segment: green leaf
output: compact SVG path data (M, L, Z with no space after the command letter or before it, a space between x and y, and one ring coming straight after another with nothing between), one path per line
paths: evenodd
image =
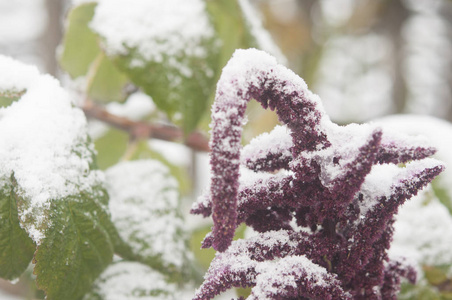
M117 101L121 102L125 100L127 95L125 88L129 82L128 77L120 72L105 55L100 48L98 44L98 36L90 29L89 25L94 15L96 3L84 3L72 9L69 14L67 19L68 25L63 39L61 56L59 60L61 67L69 73L73 79L82 76L86 76L86 92L89 98L94 101L103 103Z
M93 33L89 27L89 23L93 17L95 8L98 3L84 3L72 9L69 13L67 19L67 26L63 40L62 46L62 50L60 58L60 63L63 69L67 71L73 78L76 78L87 74L90 66L100 52L100 49L98 45L98 37Z
M20 201L19 197L15 192L13 185L9 180L6 180L0 187L0 277L5 279L12 280L17 278L24 272L31 261L36 247L24 229L21 228L18 216L17 201Z
M217 62L217 55L213 39L204 43L203 47L209 52L206 58L185 56L182 54L176 57L163 54L161 62L145 61L135 49L130 49L129 55L114 57L114 61L121 70L128 75L134 84L142 88L144 92L151 96L158 108L166 113L173 122L183 127L186 134L194 130L205 111L209 102L209 98L214 90L216 79L214 75L216 70ZM136 65L134 61L142 61L142 65Z
M217 68L221 71L235 50L241 48L257 47L256 41L251 33L239 4L237 0L216 0L212 1L206 1L207 9L214 24L215 30L218 38L223 42L220 51L220 57ZM218 71L217 76L219 77L220 73Z
M21 92L13 91L6 91L0 90L0 108L9 106L14 102L18 101L20 98L25 92L26 91L19 91Z
M4 97L0 95L0 108L2 107L6 107L11 105L11 104L19 99L19 98L8 97Z
M105 210L107 195L103 189L97 188L92 193L84 192L77 196L69 197L63 200L52 201L50 206L49 215L50 224L45 233L45 237L37 249L34 259L35 267L34 272L38 287L46 292L47 300L58 299L72 300L80 299L90 288L95 280L110 263L113 255L113 243L108 233L108 227L111 226L108 215Z
M115 101L120 103L126 99L127 95L125 88L129 81L127 76L118 71L117 69L104 53L100 53L91 66L92 76L89 80L87 90L87 92L91 100L98 102L102 102L106 103Z
M127 148L127 145L129 138L128 134L125 132L117 129L111 128L106 134L96 140L95 141L95 147L98 153L97 158L97 164L100 169L105 169L117 163L124 154Z

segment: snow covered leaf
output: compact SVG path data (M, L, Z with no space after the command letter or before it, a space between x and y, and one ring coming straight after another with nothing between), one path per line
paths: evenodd
M107 268L95 282L92 290L82 300L111 300L115 299L128 300L171 300L186 299L176 284L167 282L164 276L158 272L145 265L135 262L120 261L114 263Z
M2 66L2 72L0 72L0 107L7 107L20 98L24 93L29 84L39 76L39 72L37 68L29 66L22 64L18 64L12 58L0 55L0 66Z
M124 90L129 81L126 76L119 71L108 58L106 58L99 45L99 38L88 26L94 14L94 10L96 6L96 2L87 2L72 8L68 15L66 29L62 44L62 49L59 60L60 64L64 70L68 72L72 78L76 79L84 76L86 93L92 100L100 102L123 101L126 96Z
M64 199L51 202L49 219L51 224L46 230L45 237L38 246L34 259L35 266L34 271L36 278L37 286L45 291L48 299L80 299L90 288L93 282L110 263L113 255L113 242L110 238L108 230L111 225L109 217L105 210L105 203L108 198L106 192L100 188L89 193L82 193L76 196L71 196Z
M0 62L0 90L13 88L24 92L19 100L0 111L0 178L2 178L2 190L13 192L17 209L17 218L21 227L26 231L37 247L34 257L36 280L39 287L47 292L47 299L77 299L90 287L95 278L111 261L113 253L113 243L110 239L110 233L115 233L107 211L108 197L103 189L103 174L96 169L93 146L87 134L86 121L83 112L72 104L69 94L61 88L55 79L47 75L39 75L35 69L12 60L1 57ZM14 204L11 197L0 197L1 207ZM11 220L5 219L8 224L15 224L14 209L11 209ZM3 235L0 240L6 240Z
M133 83L140 87L151 96L159 108L168 114L172 121L182 126L186 132L192 131L199 122L214 95L214 86L222 68L235 49L252 47L267 48L283 57L261 25L248 0L219 1L187 0L156 1L136 0L132 1L122 0L99 1L92 21L90 25L93 31L103 38L103 49L112 61L129 76Z
M110 201L109 205L113 221L118 230L120 236L124 242L130 245L134 257L128 257L131 259L135 258L144 263L165 274L171 274L175 280L182 274L187 262L187 251L186 238L183 228L183 221L179 209L179 197L176 180L170 174L168 168L158 161L154 160L136 160L138 161L122 162L110 168L106 172Z
M18 278L25 270L31 262L36 246L23 228L21 228L18 217L17 202L21 200L19 196L15 193L14 186L10 181L10 179L4 178L0 180L0 277L10 280Z
M186 132L193 130L204 112L215 83L215 75L218 62L218 41L202 0L178 0L156 1L138 0L132 1L120 0L99 1L91 25L92 29L103 38L103 47L106 53L116 64L123 71L129 76L133 83L139 86L152 97L157 106L169 115L174 122L182 124Z

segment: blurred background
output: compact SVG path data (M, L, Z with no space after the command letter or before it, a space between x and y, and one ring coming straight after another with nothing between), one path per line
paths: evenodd
M446 0L251 0L261 14L264 25L271 33L274 40L288 59L288 66L306 80L310 88L321 97L328 114L337 123L363 122L380 116L397 113L429 114L452 121L452 1ZM0 0L0 53L37 65L41 71L61 77L56 57L63 30L65 14L71 5L71 0Z

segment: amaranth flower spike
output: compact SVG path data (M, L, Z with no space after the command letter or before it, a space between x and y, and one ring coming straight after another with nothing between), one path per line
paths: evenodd
M210 192L193 206L192 212L212 217L214 221L212 233L202 242L204 247L212 246L220 252L212 263L204 282L193 299L210 299L231 287L253 287L250 299L395 299L402 276L415 281L415 271L399 261L391 261L386 254L392 238L393 217L399 206L425 186L444 169L438 161L426 157L436 153L433 148L424 146L418 140L384 132L371 124L341 126L334 125L326 115L317 96L311 93L302 79L286 68L277 64L274 58L258 50L237 50L224 69L217 86L216 100L212 110L211 168L212 172ZM279 126L270 133L258 137L242 150L240 144L246 106L250 99L256 99L262 106L276 111L283 126ZM255 238L231 242L236 228L242 221L259 233Z

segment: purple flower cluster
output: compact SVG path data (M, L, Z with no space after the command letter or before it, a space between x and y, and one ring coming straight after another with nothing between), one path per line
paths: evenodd
M211 166L212 172L210 191L193 206L192 212L213 217L214 227L203 243L203 247L212 247L219 251L194 299L210 299L231 287L253 287L249 299L395 299L403 276L414 283L416 276L415 271L402 261L389 258L387 254L392 237L394 217L400 205L414 195L444 169L438 161L427 157L435 153L435 149L425 146L417 140L381 130L371 124L339 126L331 122L324 112L318 97L310 92L302 79L286 68L276 63L274 58L258 50L251 49L237 51L224 69L217 87L216 100L212 110ZM243 149L240 145L246 105L250 99L256 99L264 107L276 111L283 126L276 127L271 133L260 136ZM235 230L241 222L258 232L254 237L232 242Z

